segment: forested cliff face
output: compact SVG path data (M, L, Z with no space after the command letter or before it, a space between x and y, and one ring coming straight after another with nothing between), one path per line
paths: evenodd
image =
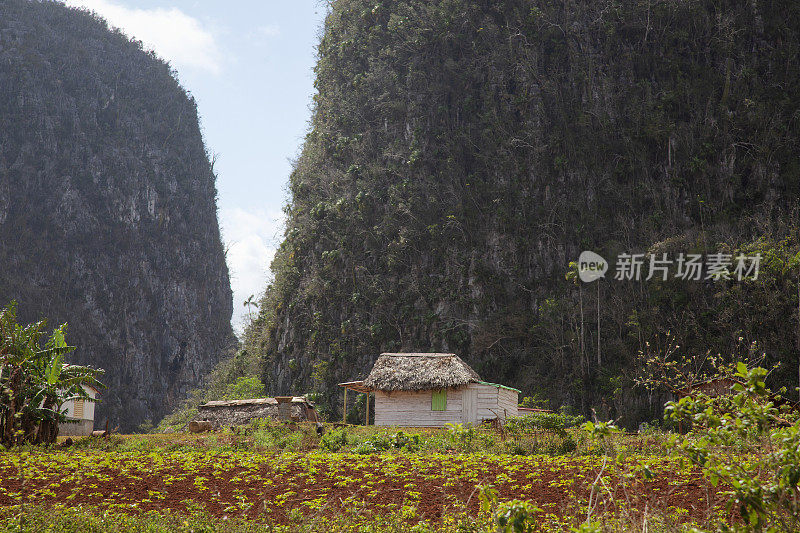
M797 208L800 179L798 123L800 119L800 5L792 1L717 2L664 0L650 2L582 1L392 1L334 0L319 47L314 120L291 178L286 235L272 267L276 278L263 297L260 318L248 329L248 345L266 356L264 380L273 393L317 389L336 407L337 381L364 377L380 351L455 351L487 378L586 412L594 406L629 423L657 412L657 402L631 387L637 353L650 350L670 335L688 355L719 351L733 358L757 341L770 359L786 363L773 378L784 384L797 383ZM758 281L601 281L599 285L579 286L564 277L582 250L594 250L612 261L620 252L761 252L765 257ZM601 355L596 353L599 320Z
M0 3L0 298L0 302L18 300L21 320L30 321L47 316L53 325L68 321L67 340L78 347L70 361L98 366L107 370L95 424L110 423L129 430L147 419L157 420L203 378L233 340L230 324L232 305L228 274L216 216L214 175L201 138L194 100L183 91L167 65L97 19L57 3L7 0Z

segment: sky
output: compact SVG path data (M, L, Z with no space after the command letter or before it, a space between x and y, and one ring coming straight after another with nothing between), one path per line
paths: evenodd
M313 92L313 69L319 33L326 13L326 2L319 0L65 0L66 5L92 10L165 60L177 71L179 82L196 98L201 127L208 151L215 159L220 224L233 288L234 327L239 333L246 321L247 311L242 303L251 295L260 296L270 279L269 266L283 232L283 206L288 198L287 185L292 161L298 154L308 128Z

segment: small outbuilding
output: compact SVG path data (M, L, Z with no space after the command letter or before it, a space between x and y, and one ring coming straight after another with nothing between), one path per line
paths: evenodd
M317 422L318 418L313 402L302 396L275 397L222 401L210 401L199 406L197 421L208 421L213 429L217 429L230 426L247 425L251 420L271 418L279 420L308 421Z
M485 420L496 419L504 420L518 415L517 407L519 390L502 385L482 381L478 374L457 355L450 353L385 353L380 355L366 380L339 384L345 388L359 392L374 393L375 399L374 422L380 426L440 427L448 423L455 423L476 425Z
M83 385L83 388L90 399L75 399L69 400L62 405L62 409L66 411L67 422L63 422L59 424L59 436L90 436L94 428L95 402L99 396L99 391L90 385Z

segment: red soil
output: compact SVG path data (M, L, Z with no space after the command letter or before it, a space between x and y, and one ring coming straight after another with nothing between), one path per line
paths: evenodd
M376 456L337 468L324 463L315 465L318 471L311 473L301 455L285 467L276 469L273 462L262 463L256 473L234 463L229 469L208 467L190 472L181 464L155 469L139 468L142 459L136 459L136 467L117 470L106 467L93 471L91 477L75 482L65 481L58 476L29 480L25 484L26 501L44 504L88 505L104 507L114 503L138 502L138 510L187 510L187 500L194 501L215 517L232 516L265 517L279 523L286 521L289 509L303 509L306 514L330 515L363 506L366 512L385 513L404 505L416 505L420 518L437 520L450 509L466 509L473 514L478 513L479 499L475 481L491 483L498 492L500 501L515 499L529 500L549 513L572 516L584 513L578 506L587 504L598 469L578 460L544 461L538 466L525 463L517 472L511 472L496 461L484 459L465 461L461 457L431 456L422 469L403 456ZM630 510L665 510L669 507L686 509L685 519L705 520L719 504L715 491L698 476L679 477L668 471L657 472L653 481L634 480L623 482L618 475L604 480L614 492L614 499L600 497L596 511L618 511L623 505ZM0 507L20 503L7 493L20 491L21 483L14 468L0 467ZM386 474L385 466L391 463L405 472L412 470L410 477L401 480ZM463 477L442 477L443 467L464 466ZM319 505L312 508L302 503L322 498ZM337 487L345 477L355 478L355 482ZM172 476L188 476L182 480L168 480ZM155 497L150 491L158 491L164 498ZM368 479L374 480L371 486L362 482ZM246 510L236 505L246 501ZM283 496L285 504L278 503Z

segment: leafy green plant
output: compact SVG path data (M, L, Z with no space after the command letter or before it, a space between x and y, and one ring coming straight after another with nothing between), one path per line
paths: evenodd
M348 438L344 428L338 428L323 435L320 441L320 447L331 452L336 452L338 451L348 444Z
M446 424L447 431L447 435L451 443L457 446L461 446L468 451L472 450L475 441L477 436L477 433L474 427L461 424L451 423Z
M498 530L507 533L524 533L538 531L538 525L537 514L543 513L542 509L534 505L529 501L513 500L500 505L494 517L495 522L498 526Z
M408 434L402 431L397 431L391 438L392 447L410 452L414 452L419 450L421 442L421 436L418 434Z
M247 448L250 443L257 449L295 450L302 445L304 438L304 433L299 430L292 430L284 424L280 423L276 423L270 419L255 419L250 422L249 426L243 428L241 432L245 437L243 441L233 441L240 447Z
M691 431L685 436L673 436L669 444L676 452L699 468L711 485L723 487L728 497L728 509L737 509L743 520L730 526L732 531L791 532L800 530L800 421L796 413L779 408L782 398L771 393L765 384L766 370L759 367L750 369L740 361L735 375L741 382L733 386L734 394L712 398L706 395L687 396L667 404L665 415L675 421L690 419L692 423Z
M507 533L525 533L539 530L539 522L536 515L545 512L540 508L535 506L529 501L515 500L499 503L499 493L492 485L478 485L481 512L485 515L491 515L493 523L497 526L496 531Z
M375 435L360 443L354 450L355 453L364 454L377 453L391 449L397 449L412 452L419 450L421 441L420 434L407 434L402 431L396 433L388 436L384 435Z
M25 442L35 444L55 442L58 432L58 424L67 420L63 404L70 400L96 401L83 387L88 385L98 388L103 386L97 379L104 373L100 369L64 363L64 356L76 348L66 344L65 337L66 324L59 327L45 340L46 320L24 326L17 324L16 302L0 310L0 444L7 446L18 445Z
M576 427L586 420L580 415L568 415L561 413L534 413L526 416L511 418L505 426L507 431L521 433L527 430L542 430L551 431L560 435L564 435L567 428Z
M536 413L510 419L504 428L513 439L505 444L511 453L519 455L528 455L536 453L545 453L553 455L562 455L574 452L577 448L577 443L567 429L575 426L584 420L582 416L572 416L561 413Z

